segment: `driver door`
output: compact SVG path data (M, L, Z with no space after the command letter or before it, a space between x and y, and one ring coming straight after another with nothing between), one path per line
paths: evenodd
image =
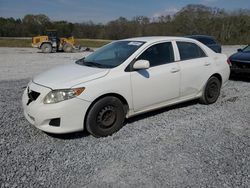
M172 44L171 42L165 42L161 43L155 44L145 50L136 60L148 60L150 63L150 69L139 70L131 72L131 80L133 103L134 107L134 111L139 111L151 106L159 104L174 99L179 98L180 80L180 69L178 64L175 60Z

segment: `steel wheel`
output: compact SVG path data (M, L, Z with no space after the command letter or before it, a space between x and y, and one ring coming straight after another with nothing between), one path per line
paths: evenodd
M220 94L221 84L220 80L216 77L211 77L208 81L206 85L205 89L201 98L201 100L200 98L201 103L206 104L211 104L216 102Z
M118 98L109 96L101 99L94 103L91 107L86 117L85 124L87 131L96 137L102 137L110 135L118 131L123 125L123 123L125 119L125 113L124 108L122 103Z
M115 108L112 106L105 106L105 107L101 109L97 116L97 124L100 124L98 125L105 129L106 128L110 128L115 123L117 116L117 114Z

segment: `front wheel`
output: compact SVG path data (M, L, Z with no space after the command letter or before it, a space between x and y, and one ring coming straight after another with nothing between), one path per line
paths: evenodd
M70 44L66 43L65 45L64 43L63 50L64 52L68 53L73 51L73 48Z
M203 94L201 98L200 97L200 102L204 104L211 104L216 102L220 94L221 84L220 80L216 77L212 76L207 82L207 83L203 92Z
M86 128L89 133L96 137L104 137L112 134L118 131L123 125L123 123L125 119L125 113L124 108L122 103L118 98L110 96L101 99L96 102L91 108L87 115L86 120Z
M43 53L51 53L52 51L52 45L48 43L44 43L43 45L42 43L41 49Z

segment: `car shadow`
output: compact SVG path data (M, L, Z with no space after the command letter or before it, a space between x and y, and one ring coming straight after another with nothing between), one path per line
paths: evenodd
M132 123L143 119L146 118L148 118L162 113L175 109L179 109L190 106L194 105L199 103L199 101L200 100L196 99L194 100L193 100L182 103L170 106L161 108L157 110L153 110L149 112L144 113L139 115L137 115L133 117L126 119L124 127L125 125L126 127L126 124Z
M78 131L80 132L68 133L62 134L58 134L46 133L48 136L59 139L66 140L80 139L86 137L88 137L90 134L86 131Z
M193 100L178 104L167 107L162 108L157 110L155 110L138 115L135 116L127 119L125 120L124 125L125 126L130 123L131 123L147 118L163 113L169 111L169 110L178 109L194 105L199 103L199 100L195 99L197 100ZM75 132L76 133L59 134L45 133L49 136L58 139L66 140L81 139L90 136L90 135L87 131L83 130L85 131Z

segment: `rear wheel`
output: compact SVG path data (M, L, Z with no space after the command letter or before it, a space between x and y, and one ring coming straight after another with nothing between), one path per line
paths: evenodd
M86 128L89 133L96 137L104 137L112 134L118 131L123 125L123 123L125 119L125 113L122 102L118 99L119 98L109 96L101 99L94 104L91 108L86 118Z
M73 51L73 47L69 44L68 43L64 44L63 49L63 51L68 53Z
M203 93L202 97L200 98L200 102L204 104L211 104L216 102L220 94L221 84L220 80L216 77L212 76L214 77L212 77L208 80L204 90Z
M52 51L52 45L48 43L44 43L43 45L42 43L41 49L43 53L51 53Z

